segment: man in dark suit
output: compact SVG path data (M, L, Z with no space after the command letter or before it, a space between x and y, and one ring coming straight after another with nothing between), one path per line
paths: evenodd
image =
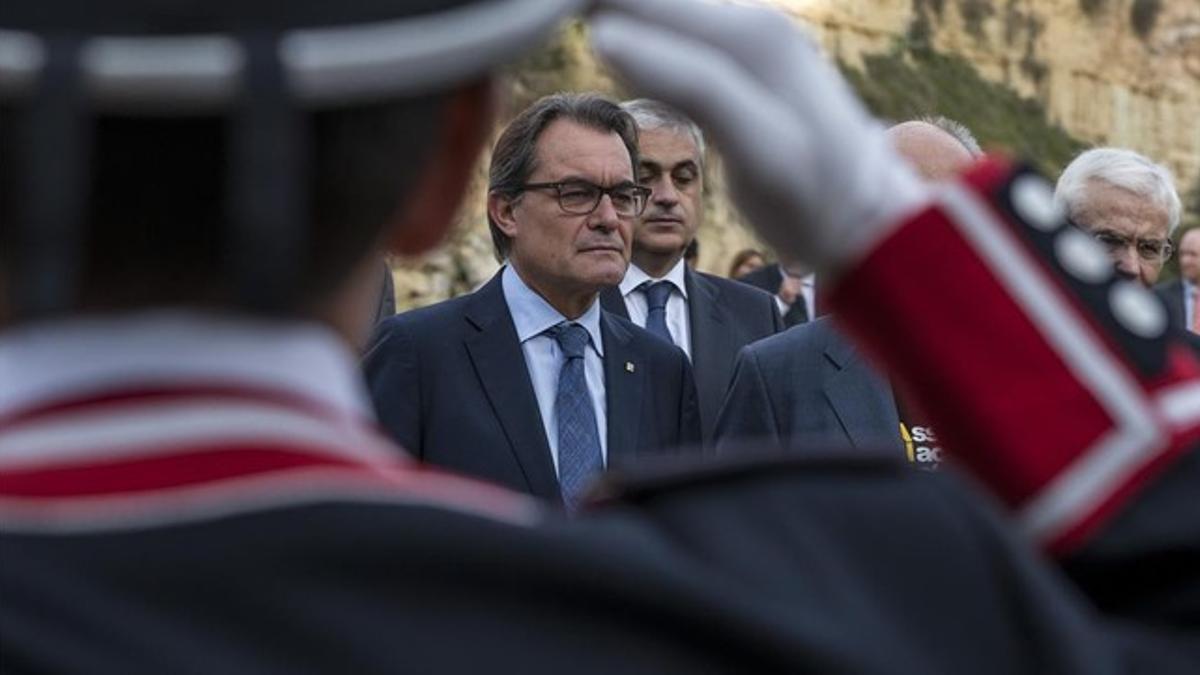
M636 128L632 119L612 102L596 96L555 95L540 100L516 118L499 138L491 164L488 216L498 255L508 264L478 292L385 320L365 361L366 374L381 423L399 444L422 460L491 481L573 507L590 479L602 470L649 454L670 452L700 442L695 389L688 361L680 351L623 319L602 311L596 295L621 280L628 264L632 225L650 191L635 184Z
M893 450L915 466L932 469L941 461L941 449L935 432L918 411L900 405L886 377L874 370L838 331L830 318L824 317L749 346L739 354L734 378L719 417L716 433L718 449L730 450L739 447L744 439L764 439L790 450L836 446ZM928 181L949 180L982 154L978 144L965 126L946 118L932 117L900 123L888 130L888 137L895 149Z
M629 319L682 350L691 360L696 383L704 439L711 439L717 414L729 383L737 351L746 344L775 333L784 327L769 295L728 280L692 270L685 262L685 252L694 239L703 216L704 138L697 124L669 107L646 98L624 102L621 107L637 121L639 132L638 182L652 190L650 201L634 227L631 263L620 285L603 290L601 300L604 309Z
M801 266L781 262L766 265L736 279L738 281L759 288L773 295L786 327L790 327L804 323L816 316L815 289L815 276Z
M1197 334L1198 319L1196 310L1197 294L1200 290L1200 243L1200 229L1194 228L1184 232L1180 238L1178 248L1179 278L1156 286L1155 291L1164 301L1172 324Z
M727 401L721 411L716 430L719 450L726 450L740 444L742 439L760 439L770 441L786 449L815 448L831 445L848 445L864 448L890 448L900 452L899 417L892 390L887 380L873 369L850 343L837 332L830 317L822 317L805 325L762 340L742 350Z

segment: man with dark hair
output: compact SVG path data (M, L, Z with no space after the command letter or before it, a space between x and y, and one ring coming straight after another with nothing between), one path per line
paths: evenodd
M496 144L490 168L488 219L497 252L507 263L494 279L475 293L386 320L364 362L367 378L382 425L403 448L422 460L558 502L574 511L587 484L604 469L699 443L699 431L692 372L683 354L632 324L601 309L597 293L621 280L628 264L632 224L645 206L648 190L634 183L638 133L631 118L612 102L597 96L558 94L541 99L509 123Z
M640 142L638 182L653 190L648 205L634 226L631 265L618 286L607 289L600 296L605 309L633 321L689 355L695 375L704 440L711 440L717 413L729 384L737 351L743 346L781 330L783 326L770 295L741 284L692 270L683 259L703 219L704 141L700 129L689 119L662 103L642 98L620 104L637 122Z
M604 0L591 32L601 53L632 83L685 108L719 138L740 181L741 204L766 238L839 275L832 299L858 337L894 364L927 404L943 403L946 442L1012 513L1006 517L952 475L902 471L879 461L750 464L611 478L593 512L570 522L522 495L417 466L375 432L354 367L353 336L378 296L377 242L411 255L428 249L447 228L489 122L484 73L542 34L571 6L547 0L295 3L284 14L259 1L84 2L0 3L1 222L5 236L0 381L0 669L17 673L564 672L746 673L1196 672L1197 428L1195 367L1162 330L1145 290L1103 274L1104 253L1056 217L1046 184L999 161L983 162L943 195L931 195L892 154L843 82L782 16L754 8L661 0ZM208 204L183 177L199 151L220 142L225 161L201 164L218 199L196 254L202 280L154 265L176 240L158 233L195 214L154 210L164 221L99 219L91 211L106 199L96 169L122 161L148 179L166 173L165 194L126 192L153 207ZM359 241L331 263L294 259L327 275L324 285L300 280L283 264L258 275L280 240L318 257L322 225L369 196L349 223ZM99 269L95 237L142 248L137 269ZM920 301L944 308L918 331L889 330ZM599 178L601 208L613 210L629 167ZM1030 415L1037 434L1012 433L1011 414ZM551 195L573 211L596 194ZM141 154L128 160L113 139L137 140ZM518 253L517 222L499 218ZM330 198L318 197L319 175L332 176ZM399 189L391 164L413 168Z

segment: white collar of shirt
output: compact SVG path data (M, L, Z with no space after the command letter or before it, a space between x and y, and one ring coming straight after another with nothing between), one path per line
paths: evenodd
M650 276L636 265L631 263L628 268L626 274L618 287L622 297L626 297L639 288L643 283L664 280L670 282L686 300L688 296L685 281L685 261L681 258L671 270L661 279L657 279Z
M354 354L329 328L312 323L272 321L183 311L158 310L112 317L87 317L47 321L7 331L0 340L0 415L67 397L103 392L114 387L218 383L238 384L293 393L358 419L374 419Z
M815 281L815 273L809 273L799 278L802 285L807 288L813 288Z
M523 343L532 338L544 334L547 329L565 322L578 323L589 332L591 347L603 358L604 351L600 328L600 306L598 300L594 300L590 307L578 319L570 320L565 317L525 283L511 264L505 266L502 276L502 290L515 326L519 341Z

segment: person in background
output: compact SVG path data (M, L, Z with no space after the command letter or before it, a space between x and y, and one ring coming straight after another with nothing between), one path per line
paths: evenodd
M585 489L605 469L699 445L700 429L692 370L683 352L602 307L597 294L620 281L627 271L635 221L647 206L650 191L635 182L638 166L637 130L633 118L613 102L595 95L561 94L541 98L516 117L501 134L491 159L487 216L498 256L507 262L488 284L471 294L402 314L381 324L363 362L366 378L382 427L414 458L546 499L576 511Z
M1179 237L1178 252L1179 278L1155 286L1155 291L1163 299L1173 324L1184 328L1194 334L1200 334L1200 258L1200 228L1189 228Z
M1072 224L1093 236L1107 251L1120 275L1149 287L1154 285L1173 250L1170 237L1179 225L1182 207L1170 170L1131 150L1115 148L1095 148L1083 152L1066 167L1058 179L1054 194L1055 202Z
M684 262L694 271L699 263L699 239L694 237L685 250L684 255Z
M734 255L731 261L727 277L734 279L745 275L766 265L766 261L764 255L759 251L755 249L743 249Z
M803 263L796 260L787 260L787 254L781 254L779 262L762 266L742 276L735 278L739 282L753 286L772 294L785 326L789 328L811 320L816 314L815 274Z
M791 452L823 452L833 447L888 450L918 468L933 469L940 465L942 452L936 433L923 414L901 402L885 376L877 371L837 329L832 317L825 316L747 346L739 352L734 377L719 416L716 433L717 451L735 452L744 447L747 439L763 440ZM943 117L928 117L895 125L887 131L888 139L899 154L928 182L950 181L983 155L978 144L966 126Z
M770 295L739 283L690 269L683 258L703 219L704 163L705 140L698 126L675 110L654 100L638 99L621 104L638 124L639 142L638 183L652 190L648 205L634 225L631 263L619 285L605 290L600 296L604 308L633 322L683 351L690 358L695 376L703 438L710 441L721 401L729 384L737 351L746 344L778 332L783 327Z

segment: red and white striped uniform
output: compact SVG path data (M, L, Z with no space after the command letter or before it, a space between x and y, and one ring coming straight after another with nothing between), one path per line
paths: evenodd
M1186 346L1170 340L1161 306L1135 282L1113 276L1110 262L1084 234L1065 225L1052 202L1050 185L1031 172L1014 172L1004 161L992 160L977 165L962 182L942 189L935 202L881 242L830 292L837 314L850 332L905 382L932 419L947 448L1011 508L1028 533L1048 548L1064 553L1077 547L1193 442L1200 430L1200 371Z
M352 354L331 333L315 327L261 323L164 313L133 317L63 321L9 332L0 344L0 530L68 532L145 527L216 518L231 514L333 500L424 504L519 523L534 522L539 509L528 499L486 485L419 467L376 431Z

